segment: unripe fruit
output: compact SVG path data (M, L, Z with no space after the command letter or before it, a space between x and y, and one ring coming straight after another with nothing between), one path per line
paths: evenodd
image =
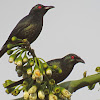
M14 36L10 39L13 41L17 41L19 39L15 36Z

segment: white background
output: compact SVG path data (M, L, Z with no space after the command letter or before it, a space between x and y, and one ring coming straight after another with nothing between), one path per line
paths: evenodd
M55 6L55 8L48 11L46 15L44 17L44 24L43 29L40 35L36 41L31 45L35 50L37 56L42 58L46 61L56 58L60 58L70 53L74 53L81 57L81 58L85 60L86 64L82 64L80 63L75 66L74 69L70 75L66 80L72 80L81 79L83 76L83 72L87 70L88 75L95 74L95 68L100 65L100 0L0 0L0 47L3 47L2 46L7 39L9 35L20 19L27 15L32 7L38 3L46 5L51 5ZM17 77L17 75L15 71L15 66L14 64L10 64L8 61L9 56L6 53L0 60L0 99L7 100L9 100L20 97L24 94L21 94L17 97L12 96L5 93L5 90L2 85L6 79L16 80L22 79ZM79 90L72 94L72 100L100 100L100 91L97 91L100 89L99 85L96 85L96 88L92 91L88 90L88 88L86 87Z

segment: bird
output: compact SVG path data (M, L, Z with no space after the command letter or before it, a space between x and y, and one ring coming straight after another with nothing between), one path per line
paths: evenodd
M10 43L12 43L11 39L14 35L15 36L20 39L26 39L28 40L30 44L35 41L41 32L43 25L43 17L49 9L54 8L54 6L45 6L41 4L38 4L34 6L30 11L28 15L21 19L12 31L4 45L2 47L0 51L0 58L2 57L5 52L7 52L8 48L7 50L7 45Z
M59 83L63 81L63 80L67 78L72 71L74 67L77 63L85 63L85 61L75 54L71 53L72 54L69 54L65 56L62 58L51 60L46 63L51 66L54 65L55 65L62 69L62 73L58 73L57 71L53 71L52 74L51 78L55 80L55 83Z
M69 75L72 71L74 67L77 63L85 63L85 61L81 58L75 54L71 53L67 55L62 58L55 59L48 61L47 62L48 65L51 66L55 65L62 69L62 73L58 73L57 71L53 71L51 77L50 78L55 80L56 85L57 84L61 82L69 76ZM22 79L18 81L13 83L12 84L7 86L6 88L9 88L17 85L22 84L25 79Z

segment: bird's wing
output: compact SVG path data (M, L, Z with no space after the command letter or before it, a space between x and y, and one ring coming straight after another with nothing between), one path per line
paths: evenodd
M47 62L47 64L53 66L51 65L55 65L59 67L60 63L60 59L53 59L55 60L51 60Z
M55 65L60 68L61 68L62 64L61 66L62 62L61 59L54 59L56 60L52 60L47 62L49 66L50 65L53 66L51 65ZM61 76L62 75L57 72L57 71L53 71L53 73L51 77L52 78L56 81L57 84L61 79L60 80Z
M4 45L11 41L11 38L14 36L18 36L16 35L21 34L21 31L26 28L30 25L31 17L27 15L27 16L20 20L18 23L9 36L8 39Z

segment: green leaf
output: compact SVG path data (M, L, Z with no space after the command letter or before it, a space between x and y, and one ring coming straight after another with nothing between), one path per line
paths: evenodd
M89 90L93 90L95 86L95 84L91 85L88 86Z

